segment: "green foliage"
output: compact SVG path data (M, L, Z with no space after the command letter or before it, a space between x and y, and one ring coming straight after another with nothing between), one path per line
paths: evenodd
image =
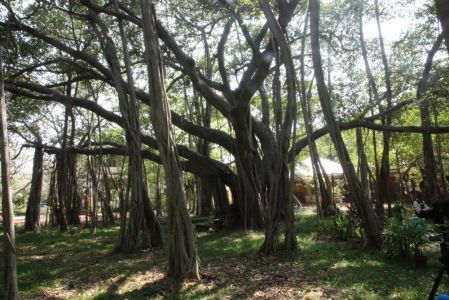
M334 219L334 223L335 234L339 239L343 240L347 240L351 235L351 220L349 215L339 210L339 211L336 212Z
M425 219L413 217L414 218L408 218L403 216L399 217L394 217L387 219L386 226L383 235L383 246L384 250L389 257L410 257L414 255L422 255L423 248L430 243L429 236L433 231L433 227Z
M337 209L334 217L323 220L319 228L320 233L325 235L329 235L333 237L338 240L344 241L348 241L352 239L362 239L363 231L361 227L360 222L356 215L351 213L352 212L347 212Z
M353 211L345 212L337 209L335 214L334 221L335 231L338 237L343 240L348 240L352 238L362 238L362 230L359 218L357 216Z

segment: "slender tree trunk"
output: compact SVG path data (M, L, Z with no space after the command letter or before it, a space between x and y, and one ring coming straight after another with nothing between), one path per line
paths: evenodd
M383 203L387 202L388 206L388 214L391 215L391 196L389 186L390 160L389 156L390 146L390 132L383 132L383 149L380 170L379 182L378 180L379 188L379 202L382 206L380 211L383 211ZM387 58L382 34L381 28L379 8L378 4L378 0L375 0L375 13L378 32L383 68L384 66L384 71L386 91L385 95L387 102L387 111L391 109L392 103L392 98L391 77ZM385 124L390 125L391 123L391 115L392 114L388 113L385 119Z
M65 164L65 158L64 160L65 154L56 154L56 166L55 181L57 197L57 203L55 200L56 206L56 213L58 225L60 226L60 231L67 231L68 227L66 213L65 196L66 198L66 184L65 186L66 180L64 174L66 174L67 167Z
M115 219L113 211L111 205L112 197L111 193L111 189L109 180L109 176L104 161L101 170L103 174L103 179L105 192L105 196L103 201L104 205L104 213L103 217L105 226L106 225L114 225L115 221Z
M92 234L96 234L97 230L98 222L98 215L97 211L99 195L99 181L97 172L96 167L96 158L92 157L89 162L90 162L89 166L89 170L88 170L90 174L92 187L92 207L90 213L90 217L91 221L90 226L90 231Z
M156 172L156 189L155 193L156 211L156 215L158 216L162 216L162 212L161 193L160 188L161 190L160 177L160 165L157 165Z
M179 164L179 159L172 133L171 117L165 89L162 61L160 51L155 25L155 19L156 17L153 4L151 0L141 0L140 3L142 12L142 16L146 58L151 96L150 98L151 108L151 118L166 176L168 207L168 227L169 233L168 254L168 276L183 280L186 276L199 279L199 268L195 238L193 234L193 229L186 205L183 187L184 187L182 173Z
M80 196L78 192L78 183L76 165L77 159L76 154L68 153L67 160L68 171L67 190L67 218L68 224L73 225L78 225L82 222L80 220L81 206L81 201Z
M49 203L51 211L50 218L50 225L53 227L57 225L58 223L59 216L58 209L58 205L59 201L58 198L56 182L57 164L57 159L55 158L53 165L53 171L51 172L49 188L49 196L48 194Z
M201 216L209 216L212 212L212 190L209 181L200 178L198 186L199 198L198 208ZM203 104L204 99L201 97L197 97L195 103L197 107L197 112L200 123L205 127L210 127L211 121L211 116L212 108L210 104L206 102L205 108ZM213 69L211 56L206 33L204 29L202 29L201 32L203 44L204 45L206 62L205 71L206 78L211 80L213 75ZM211 156L210 155L210 146L208 141L204 139L198 139L198 143L197 147L199 153L207 157Z
M417 98L420 103L420 111L422 126L427 127L431 126L431 120L428 100L426 96L429 78L434 56L441 44L444 36L441 33L435 42L432 48L428 53L427 59L417 91ZM426 182L428 186L428 195L437 200L438 195L438 187L436 167L431 134L425 133L422 134L423 142L423 155L425 168Z
M10 162L8 136L7 123L7 111L4 86L3 63L1 53L0 54L0 127L1 131L0 136L1 173L2 189L3 231L4 229L4 249L3 253L4 257L4 270L3 268L4 277L5 299L10 300L19 299L16 268L16 250L15 239L14 216L12 197L10 187Z
M362 186L365 191L369 191L368 168L369 170L368 162L365 151L364 150L364 144L363 140L362 129L361 128L357 128L356 130L356 134L357 152L359 160L358 165L359 173L361 180Z
M28 200L25 218L25 231L37 231L40 225L40 206L42 190L43 178L43 156L44 152L40 141L38 141L35 147L34 157L33 162L32 181L31 185L29 198Z
M384 111L382 105L377 86L369 64L368 53L364 37L363 24L364 2L363 0L360 1L359 18L359 38L361 50L368 82L368 86L370 94L370 101L371 103L374 97L375 106L376 104L380 113ZM382 219L385 213L383 205L385 197L388 197L387 192L380 193L380 189L386 189L385 185L387 180L381 176L384 176L388 161L387 162L388 156L383 155L388 151L383 152L382 160L383 164L379 171L379 166L377 158L377 144L375 132L373 130L373 144L375 157L376 181L375 192L376 198L376 212ZM382 117L381 121L384 125L386 123L385 117ZM379 30L380 39L381 38L380 29ZM377 26L381 26L379 22ZM384 142L386 141L384 136Z
M437 152L436 150L437 157L439 174L441 187L443 191L446 191L448 187L447 185L445 172L445 168L444 161L442 153L442 140L441 135L436 135L436 144ZM436 106L434 110L435 126L437 127L439 126L438 117L438 112Z
M310 156L312 164L314 176L314 182L317 195L317 212L319 216L324 217L330 216L332 213L331 205L332 201L332 197L329 191L330 184L326 174L320 165L320 158L315 141L311 136L313 131L312 118L312 114L309 96L306 90L305 79L305 43L306 39L303 37L301 44L300 69L300 100L308 141ZM306 36L308 26L309 12L307 12L303 32L303 36Z
M78 225L82 222L80 220L81 206L81 199L78 191L77 164L77 158L76 154L68 152L67 155L67 213L67 218L68 224L73 225ZM73 109L70 105L69 110L69 114L71 122L71 130L69 139L69 143L70 147L74 148L74 143L76 127L75 117L73 111ZM76 87L74 95L76 96L78 88Z
M380 247L381 241L381 224L369 201L367 193L363 188L354 168L342 137L340 129L333 112L330 101L331 100L326 86L323 73L321 60L319 36L319 25L320 7L319 0L310 0L309 5L310 12L312 52L312 56L319 98L320 102L327 125L330 130L330 136L336 149L340 161L346 178L348 182L349 189L361 219L363 228L366 234L368 246L375 247Z

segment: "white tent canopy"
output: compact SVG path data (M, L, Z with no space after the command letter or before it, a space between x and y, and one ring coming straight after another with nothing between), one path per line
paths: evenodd
M337 162L324 158L320 158L321 165L323 166L325 172L328 176L335 175L342 175L343 171L341 165ZM313 176L313 169L312 164L310 156L309 158L305 159L298 164L295 168L295 175L298 176L305 176L303 177Z

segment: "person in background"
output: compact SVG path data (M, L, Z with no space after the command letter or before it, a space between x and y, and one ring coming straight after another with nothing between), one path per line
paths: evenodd
M425 202L422 197L416 197L413 202L413 204L412 204L417 216L420 218L430 219L434 219L435 215L434 209L426 203Z

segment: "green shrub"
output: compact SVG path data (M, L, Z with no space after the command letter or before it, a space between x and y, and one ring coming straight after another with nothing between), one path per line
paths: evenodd
M413 217L415 218L402 218L404 219L394 217L387 219L383 234L383 246L384 250L389 257L410 257L413 255L422 255L423 248L430 242L429 237L433 230L433 226L424 219Z
M362 229L360 225L360 222L357 216L353 214L337 209L333 217L328 219L323 220L320 225L320 234L331 235L336 239L346 241L352 238L362 238Z

